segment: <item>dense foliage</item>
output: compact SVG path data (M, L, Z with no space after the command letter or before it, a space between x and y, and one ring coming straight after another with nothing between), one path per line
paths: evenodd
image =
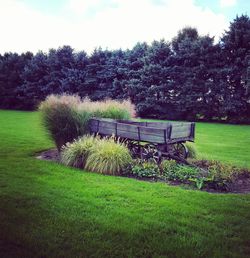
M90 112L83 110L79 111L78 107L81 103L81 99L77 96L63 95L50 95L40 104L39 109L41 111L42 119L43 124L50 136L54 141L56 145L58 150L60 151L61 147L67 143L67 142L71 142L78 137L88 133L88 123L90 116Z
M131 119L135 114L134 105L132 105L130 101L126 100L120 101L111 100L99 101L92 101L86 98L82 100L78 95L60 94L55 95L53 94L46 97L46 99L40 103L39 107L42 117L42 121L45 128L56 145L58 150L60 151L63 145L89 133L89 119L92 117L106 118L121 119Z
M137 43L132 50L117 50L113 51L97 49L89 56L84 52L74 52L70 46L65 46L56 50L52 49L47 53L40 52L35 55L28 53L20 55L13 53L7 53L0 57L0 91L1 97L0 108L13 109L23 109L30 110L35 109L40 101L50 94L69 93L77 93L82 97L88 97L92 100L101 100L106 98L117 99L125 99L130 98L136 106L137 112L141 117L151 117L169 119L197 119L244 123L250 123L250 57L250 18L246 15L242 15L234 20L219 42L215 45L213 37L207 36L200 36L195 28L183 28L171 42L155 41L150 45L143 43Z
M99 138L90 135L86 135L78 139L76 139L71 143L68 142L67 144L63 146L60 157L61 157L61 162L66 165L71 166L78 168L84 168L85 166L86 161L94 145L98 142Z
M115 142L113 138L104 138L97 140L96 144L92 147L88 156L86 160L85 168L86 170L110 175L119 175L123 173L123 172L129 165L132 161L132 158L128 149L124 144L119 142Z
M136 178L165 181L174 184L183 184L190 185L196 188L201 189L221 191L232 191L235 187L236 182L244 180L243 178L247 179L250 177L249 170L245 169L241 169L234 166L217 161L211 160L212 161L204 160L192 160L189 165L180 164L173 160L169 160L165 159L159 164L150 161L138 160L134 160L127 168L124 172L124 175L136 177Z
M157 164L153 162L140 160L134 160L131 164L131 166L130 171L125 171L128 172L127 174L131 173L134 176L140 178L146 178L157 179L157 178L160 174L160 170Z
M67 143L62 149L61 154L61 161L63 164L79 168L86 169L90 171L104 174L119 175L128 168L132 160L130 153L127 147L123 144L119 142L115 142L113 138L103 138L87 135L75 140L71 143Z

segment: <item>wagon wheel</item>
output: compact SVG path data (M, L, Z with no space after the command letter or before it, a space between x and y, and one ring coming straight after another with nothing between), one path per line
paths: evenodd
M187 158L188 154L188 150L186 146L182 143L175 143L177 144L173 144L172 147L171 154L172 154L177 157L184 160Z
M133 158L139 158L140 156L140 150L141 148L138 142L130 141L128 141L128 145L127 145L130 151Z
M129 141L127 138L115 137L114 137L115 142L121 143L126 145L130 142Z
M151 160L155 162L156 163L158 163L160 160L160 156L158 151L156 147L157 146L155 146L151 144L147 144L141 147L141 158L145 160Z

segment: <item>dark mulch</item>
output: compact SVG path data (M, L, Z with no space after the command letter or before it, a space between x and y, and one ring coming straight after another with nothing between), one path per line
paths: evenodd
M240 193L244 194L246 193L250 193L250 172L246 170L242 169L242 173L240 173L233 183L231 183L228 191L225 192L232 193ZM60 156L57 149L52 149L41 152L37 157L38 159L45 160L49 161L60 162ZM158 179L143 178L139 178L132 176L128 176L128 177L150 182L163 181ZM209 192L216 193L224 192L226 191L222 191L213 189L206 188L208 189L204 189L204 190ZM183 182L174 181L173 182L169 182L169 184L174 186L179 185L183 185Z
M236 181L231 185L231 187L230 191L236 193L250 193L250 173L247 171L245 171L237 177Z
M39 154L37 157L38 159L51 161L58 162L60 161L60 158L59 153L57 149L49 149L51 150L47 150L40 153Z

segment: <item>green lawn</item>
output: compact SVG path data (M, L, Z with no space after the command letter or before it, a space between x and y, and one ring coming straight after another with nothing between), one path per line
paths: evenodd
M0 257L136 257L250 257L250 195L222 194L213 194L205 192L186 190L179 187L172 187L162 183L149 183L126 178L107 176L84 172L57 164L35 159L33 153L53 146L41 127L39 121L39 114L35 112L0 111L0 233ZM243 166L250 167L250 126L240 126L199 123L197 127L197 148L204 155Z

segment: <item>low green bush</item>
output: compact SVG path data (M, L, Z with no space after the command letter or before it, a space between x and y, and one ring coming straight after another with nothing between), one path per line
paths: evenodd
M61 162L66 165L75 167L80 168L84 168L85 166L86 161L91 150L96 143L97 145L98 138L96 138L92 136L88 136L86 135L71 143L67 143L66 145L62 147L61 156Z
M160 165L163 177L166 174L172 174L172 173L174 174L177 168L177 164L175 160L169 159L171 160L163 160Z
M177 164L174 160L164 160L161 165L162 175L166 180L175 181L188 181L189 179L197 177L199 173L199 170L196 168L190 166L182 165Z
M213 188L224 190L229 190L230 186L230 184L234 181L236 177L240 172L241 171L237 168L228 164L225 164L218 161L209 161L208 169L210 178L212 179L210 183L211 186L211 184L215 187Z
M131 171L132 175L133 175L140 178L156 178L158 177L160 173L160 169L159 169L158 165L152 162L142 161L136 161L132 164Z
M217 190L225 190L225 191L229 190L230 186L234 181L240 174L245 172L244 168L243 170L242 170L233 166L232 165L223 163L219 161L211 160L197 160L192 162L194 165L200 168L204 171L207 171L199 178L203 178L204 184L205 185L209 186L209 188L213 188Z
M233 181L235 174L237 174L238 170L236 167L230 166L232 165L222 163L218 161L210 161L209 164L208 169L210 173L214 178L216 180L224 180Z
M98 141L93 147L86 161L85 168L87 170L104 174L115 175L120 175L127 167L132 161L130 153L127 147L123 144L118 142L114 142L114 139L108 138L110 139L104 138Z

